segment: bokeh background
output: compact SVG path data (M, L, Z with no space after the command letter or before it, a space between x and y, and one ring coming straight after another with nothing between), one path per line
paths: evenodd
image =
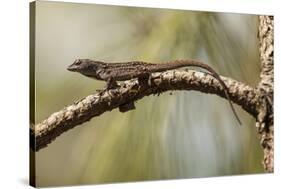
M209 95L193 91L174 91L157 96L146 97L137 102L135 110L123 114L116 110L106 113L63 134L47 147L36 153L36 184L40 186L93 184L119 182L222 176L229 175L263 173L262 161L262 153L257 136L254 119L239 107L235 106L244 125L239 126L226 100L214 95ZM105 61L116 62L135 60L154 62L193 58L202 60L211 66L222 75L227 76L254 86L258 82L260 65L258 53L257 30L257 16L249 15L143 8L40 1L36 1L36 47L35 51L36 105L36 124L54 112L104 87L104 82L92 80L81 75L67 71L66 67L78 58L88 58Z

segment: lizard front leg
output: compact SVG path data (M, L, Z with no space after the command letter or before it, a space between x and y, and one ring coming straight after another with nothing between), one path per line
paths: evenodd
M105 85L104 89L100 90L101 89L95 91L102 93L103 93L108 90L113 89L114 89L118 88L118 84L117 84L116 80L115 80L111 77L109 78L106 80L105 79L106 83L106 87Z

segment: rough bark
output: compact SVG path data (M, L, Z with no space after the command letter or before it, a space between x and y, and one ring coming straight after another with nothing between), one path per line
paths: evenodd
M258 109L258 113L256 125L258 132L260 136L260 140L264 153L264 158L263 163L264 167L267 172L274 172L274 136L273 117L274 119L273 110L273 90L274 90L273 86L274 82L273 67L273 58L274 50L273 35L274 27L273 16L259 16L259 31L258 35L259 37L261 68L260 81L257 87L257 91L262 98L262 100L259 105Z
M46 119L40 123L34 126L31 126L31 135L36 141L33 147L37 151L45 147L57 137L64 132L80 124L90 120L92 117L100 115L105 112L126 104L129 104L149 95L158 94L170 90L197 90L206 93L215 94L220 96L226 98L223 88L217 80L208 74L196 71L188 70L190 71L183 71L175 70L152 74L150 85L145 82L138 83L138 81L134 80L126 82L119 88L110 90L106 92L101 92L87 97L51 115ZM256 89L242 83L229 78L221 77L225 83L229 90L229 94L232 101L233 102L239 105L246 111L254 117L257 115L257 105L260 98L257 94Z

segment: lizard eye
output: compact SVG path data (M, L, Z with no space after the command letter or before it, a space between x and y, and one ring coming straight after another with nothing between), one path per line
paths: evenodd
M82 61L78 59L78 60L75 61L76 66L77 65L79 65L83 62Z

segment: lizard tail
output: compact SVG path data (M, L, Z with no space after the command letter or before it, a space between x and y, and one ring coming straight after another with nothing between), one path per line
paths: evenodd
M223 86L224 90L224 92L227 98L233 113L235 117L239 124L239 125L243 125L242 124L241 120L240 120L238 115L233 105L233 104L230 99L229 93L227 89L228 89L224 82L221 80L219 80L220 84ZM217 77L220 77L218 74Z
M232 111L235 117L239 124L240 125L242 125L242 123L235 109L231 100L230 99L228 88L224 82L220 77L212 68L205 64L203 64L205 65L201 67L204 68L209 71L212 76L217 79L222 86L226 97L227 98Z
M224 90L225 95L228 100L229 103L232 111L233 112L235 117L239 124L239 125L243 125L242 124L241 120L240 120L238 115L234 108L233 104L230 99L228 88L224 82L213 68L208 65L203 63L203 62L195 60L179 60L175 62L179 65L181 64L182 65L191 66L200 67L209 71L209 74L213 76L213 77L217 79L222 86Z

